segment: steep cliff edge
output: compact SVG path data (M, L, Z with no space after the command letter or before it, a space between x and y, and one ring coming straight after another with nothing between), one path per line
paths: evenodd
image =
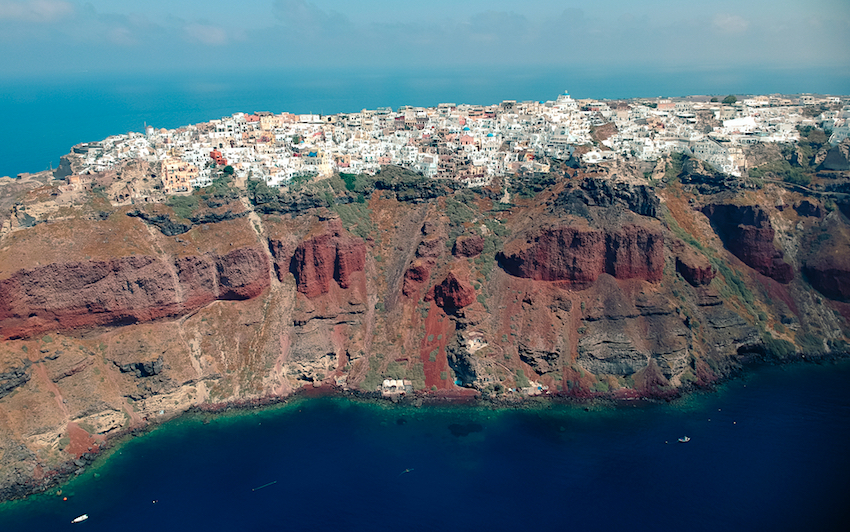
M517 240L506 243L504 251L499 254L498 259L506 271L519 277L545 281L567 281L576 285L594 283L600 274L606 273L620 279L641 279L649 281L659 281L662 276L664 261L663 252L664 240L659 227L646 227L634 225L627 225L619 228L605 231L571 226L546 229L537 234L527 236L525 241Z
M145 208L110 204L102 196L79 193L61 208L46 203L68 191L33 189L15 207L19 221L26 212L33 222L9 224L0 238L0 401L0 493L4 498L37 491L85 464L112 437L191 410L278 401L308 386L375 392L384 378L411 379L417 394L441 396L479 395L507 400L543 393L573 397L668 397L724 378L750 358L788 359L816 357L846 351L850 226L842 213L825 202L776 187L730 189L723 183L683 180L654 188L648 183L572 168L535 178L534 196L514 196L514 205L499 204L501 189L468 190L394 170L367 182L358 201L339 183L316 182L297 193L275 191L256 184L250 193L233 188L202 191Z
M52 330L66 330L108 325L118 326L185 314L215 300L247 299L257 296L268 287L268 261L265 254L257 248L242 248L220 256L214 254L182 257L171 260L150 256L133 256L104 261L58 263L31 269L20 270L7 279L0 281L0 329L5 340L32 336Z
M298 291L312 298L329 291L331 281L335 281L341 288L348 288L351 284L351 277L354 272L363 271L365 264L366 246L363 240L341 235L342 228L339 219L328 224L327 231L302 242L296 247L289 269L295 276Z
M746 264L760 273L783 283L789 283L794 276L791 266L783 261L783 252L774 246L775 231L765 211L756 205L712 204L704 207L703 212L715 226L720 237L731 252Z

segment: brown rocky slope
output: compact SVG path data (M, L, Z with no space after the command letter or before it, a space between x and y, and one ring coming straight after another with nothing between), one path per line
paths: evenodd
M535 196L514 196L515 205L500 204L501 189L467 190L393 169L366 183L359 199L336 178L285 193L262 188L197 191L194 212L179 212L164 204L145 208L114 206L98 196L81 194L60 209L44 209L43 198L67 193L57 186L31 191L14 212L42 213L24 220L13 213L0 240L0 478L3 498L45 489L59 473L78 469L112 436L167 419L190 409L278 401L302 388L320 386L373 392L383 378L410 378L418 394L451 397L474 393L506 401L541 393L577 397L670 397L691 386L709 385L752 357L818 356L843 351L847 339L846 268L848 223L841 213L818 203L814 216L766 206L802 200L782 188L731 189L703 196L683 180L658 188L613 175L590 177L581 171L549 174Z

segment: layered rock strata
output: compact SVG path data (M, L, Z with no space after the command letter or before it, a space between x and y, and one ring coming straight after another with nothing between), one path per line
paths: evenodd
M729 251L750 267L762 274L782 283L788 283L795 277L791 266L783 260L784 253L774 246L775 231L766 212L760 206L746 205L742 206L731 204L712 204L704 207L702 211L709 219Z
M592 284L600 274L607 273L619 279L641 279L649 281L659 281L662 277L664 261L664 238L659 229L636 225L626 225L618 229L608 231L569 226L546 229L522 242L516 241L508 244L498 258L505 270L515 276L544 281L566 281L578 285Z
M52 330L74 329L108 325L124 325L184 314L216 300L236 300L256 297L269 286L269 262L263 250L248 247L235 250L223 255L207 254L169 259L153 256L129 256L106 261L68 262L21 270L0 282L0 328L5 339L26 337Z

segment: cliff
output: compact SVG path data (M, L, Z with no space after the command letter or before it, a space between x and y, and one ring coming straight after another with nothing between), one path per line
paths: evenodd
M655 186L637 176L564 167L544 176L512 177L512 204L499 203L503 189L468 190L394 169L357 182L356 196L337 177L284 192L254 184L248 191L221 186L162 203L125 206L93 193L48 185L17 189L0 242L0 470L0 494L5 498L43 489L58 477L85 465L111 437L173 417L192 408L213 409L278 401L304 388L323 387L373 392L384 378L407 378L420 396L480 396L506 401L543 392L570 397L671 397L697 386L709 386L755 357L779 360L825 356L846 351L850 290L850 223L832 203L776 186L740 187L693 163L680 178Z
M525 240L508 242L498 256L500 263L507 272L520 277L544 281L566 281L576 285L593 283L603 272L620 279L642 279L648 281L657 281L661 280L664 262L663 251L663 238L659 227L646 227L628 225L608 231L586 229L578 227L559 227L543 230L537 234L527 236Z
M21 270L0 282L0 329L5 340L27 337L54 330L80 329L108 325L118 326L175 316L182 316L215 300L236 300L257 297L269 286L268 261L263 251L253 246L232 251L223 256L212 254L168 259L150 256L129 256L106 261L68 262Z

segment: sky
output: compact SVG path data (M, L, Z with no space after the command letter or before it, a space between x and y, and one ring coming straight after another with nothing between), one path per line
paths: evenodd
M599 0L592 2L541 0L421 0L413 3L396 0L263 0L244 2L229 0L86 0L0 0L0 70L7 78L89 72L111 73L192 71L229 72L299 68L405 69L473 66L478 67L651 68L660 71L679 69L777 68L787 70L821 68L850 73L850 0L705 0L697 3L678 0Z

